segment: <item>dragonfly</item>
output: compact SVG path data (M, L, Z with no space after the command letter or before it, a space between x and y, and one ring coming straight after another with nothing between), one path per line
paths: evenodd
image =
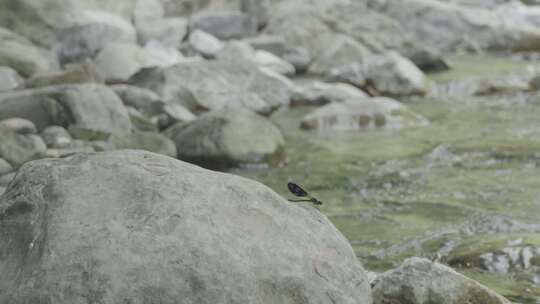
M310 195L310 194L297 184L290 181L287 185L290 192L296 196L299 197L303 197L300 199L288 199L289 201L294 202L310 202L316 205L322 205L323 203L319 200Z

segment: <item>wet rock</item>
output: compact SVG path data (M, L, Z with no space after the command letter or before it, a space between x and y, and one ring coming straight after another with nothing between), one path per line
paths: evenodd
M214 58L224 48L224 44L218 39L212 35L205 32L201 30L196 29L190 33L188 41L193 49L202 55L208 58Z
M46 57L43 55L44 51L43 52L33 45L27 39L12 32L4 28L0 28L0 66L6 66L11 68L22 76L27 77L39 72L47 71L50 67L50 65Z
M451 69L450 68L450 64L436 51L425 48L415 49L411 50L404 54L407 58L411 60L415 65L425 72L439 72Z
M2 91L6 91L13 90L19 88L23 84L23 80L16 71L9 67L5 66L0 66L0 92Z
M540 259L540 247L521 245L502 248L494 252L485 253L479 256L480 263L483 268L491 272L502 273L507 273L511 271L520 271L529 270L534 265L533 261Z
M121 101L110 88L100 85L85 84L81 85L74 85L58 86L20 91L0 94L0 119L19 117L32 121L41 132L46 126L57 125L67 128L74 137L82 139L95 139L106 138L114 133L125 133L131 131L131 124L126 110Z
M239 11L203 11L191 17L190 24L190 29L199 29L209 33L222 40L233 39L238 39L255 35L257 32L257 21L250 16Z
M428 259L416 258L409 258L398 268L381 274L373 283L373 296L375 304L392 303L410 303L414 304L429 303L452 304L469 303L502 304L510 304L511 302L484 286L456 272L452 269L444 265L432 262Z
M499 75L484 77L470 77L432 86L428 95L428 97L436 97L440 98L447 97L458 98L476 96L487 96L508 94L510 95L531 90L530 89L530 81L531 77L526 74L528 73L510 73L503 75Z
M25 88L35 88L67 84L99 83L103 85L104 80L98 72L94 63L90 60L86 60L85 62L77 64L67 64L63 71L52 71L45 73L39 73L24 82Z
M271 121L246 109L238 107L229 107L204 114L174 134L173 139L178 149L178 158L210 168L221 169L244 164L271 163L275 164L282 160L284 140L280 131Z
M314 58L308 70L309 73L317 75L328 75L332 69L351 64L360 60L371 53L370 50L355 40L345 35L339 34L332 34L320 39L322 39L327 47Z
M70 146L72 142L72 138L66 129L60 126L51 126L45 128L40 134L48 148L59 149L66 148Z
M321 106L333 102L341 102L353 99L364 99L369 97L366 93L351 85L344 83L327 83L316 81L300 87L291 97L291 106L312 105Z
M341 131L370 129L374 128L395 129L424 126L429 122L420 115L413 112L397 101L389 98L380 97L374 98L361 98L343 101L344 102L333 102L314 111L305 115L301 122L301 128L305 129L328 130L337 130Z
M227 105L240 105L260 113L269 113L281 106L288 104L292 88L289 80L267 71L263 71L250 63L242 61L232 61L219 60L215 61L206 61L183 63L167 68L156 68L143 70L132 77L130 83L137 86L153 90L167 103L178 103L183 105L191 111L197 113L215 109L219 109Z
M37 133L37 129L33 122L29 120L21 118L8 118L10 119L5 119L0 121L0 127L4 127L13 131L19 134L33 134Z
M152 152L168 156L175 158L177 157L177 150L175 145L173 141L163 135L153 132L141 132L137 131L128 135L118 136L112 136L110 141L116 149L138 149Z
M248 303L255 300L264 303L283 303L298 301L313 303L333 302L347 304L372 302L369 285L363 269L347 241L323 214L311 207L291 204L260 183L232 175L213 172L163 156L143 151L116 151L32 162L21 169L15 180L0 199L2 235L0 245L5 251L0 260L0 302L25 303L37 298L49 302L57 298L73 304L82 295L93 295L102 301L113 303L134 303L141 299L151 302L175 303L180 299L186 302L218 303L223 302ZM116 287L110 286L113 277Z
M0 159L0 176L2 176L9 173L13 171L14 169L5 159L1 158Z
M32 134L25 135L16 133L16 132L0 125L0 158L2 158L8 162L13 166L18 167L31 160L45 157L46 146L42 139L38 135Z
M66 23L63 28L59 29L57 33L60 45L58 52L58 56L59 60L62 65L69 63L81 61L87 58L91 58L98 54L108 43L115 43L136 44L136 32L132 25L126 20L119 16L104 12L92 11L78 11L71 14L70 22Z
M107 81L114 82L124 82L141 69L145 67L160 66L161 62L144 49L132 44L110 43L103 48L96 57L96 65L99 72Z
M416 67L411 61L395 52L389 52L387 53L368 56L364 57L362 61L334 69L330 72L329 79L335 81L347 82L362 88L373 95L405 96L416 95L424 95L429 91L430 84L423 72Z

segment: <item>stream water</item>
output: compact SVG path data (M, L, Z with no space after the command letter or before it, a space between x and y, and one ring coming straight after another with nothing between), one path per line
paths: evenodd
M514 93L489 96L460 98L416 98L401 101L430 120L430 126L396 131L329 132L308 132L299 129L300 118L313 108L305 107L280 110L271 117L285 133L288 162L281 167L261 169L238 169L234 173L260 181L286 197L291 197L285 184L292 179L325 203L320 209L350 241L358 257L367 269L379 272L397 266L405 258L411 256L436 257L468 276L477 280L516 302L525 303L540 303L540 151L540 93ZM429 76L438 84L473 76L507 75L511 73L525 71L532 63L508 58L489 58L476 56L453 58L454 70ZM501 263L506 263L509 267L497 267ZM505 261L504 252L510 252Z

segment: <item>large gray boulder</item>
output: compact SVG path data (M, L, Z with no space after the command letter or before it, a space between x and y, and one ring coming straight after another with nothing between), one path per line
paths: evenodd
M171 158L143 151L124 150L120 151L78 155L62 159L51 159L32 162L23 166L0 200L0 249L0 302L13 304L34 303L164 303L317 303L372 304L371 291L364 271L347 241L323 214L311 206L292 204L262 184L237 176L209 171Z
M423 304L427 303L450 304L459 304L463 303L480 304L510 304L511 302L484 286L458 273L452 269L444 265L432 262L429 260L421 258L409 258L398 268L384 273L378 276L374 282L373 295L375 304L384 304L388 303L399 304Z
M12 117L19 117L31 120L39 130L43 130L46 126L57 125L67 128L74 137L82 139L95 139L106 138L112 134L122 134L131 132L131 124L126 110L121 101L112 90L102 85L85 84L83 85L75 85L57 86L38 89L25 90L0 94L0 120Z
M430 83L424 73L408 59L393 51L385 53L366 56L357 62L330 70L328 76L329 80L345 82L358 86L375 95L401 96L420 95L424 95L428 93L430 87Z
M172 137L177 146L179 159L195 163L205 167L220 169L248 164L276 164L284 159L284 139L279 129L271 121L248 110L240 107L228 107L223 109L204 114L194 121L177 131Z
M228 105L240 105L260 113L267 114L280 107L288 104L292 90L293 85L288 79L272 72L259 69L253 64L245 61L223 60L215 60L213 61L202 61L181 63L171 67L144 69L130 79L130 83L137 86L153 90L166 102L179 103L196 113L223 108Z

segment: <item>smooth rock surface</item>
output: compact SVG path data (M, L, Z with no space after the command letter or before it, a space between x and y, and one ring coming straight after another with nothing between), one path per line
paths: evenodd
M173 135L173 139L177 146L179 159L195 163L210 168L223 168L232 167L244 164L256 164L260 163L277 164L284 158L283 152L284 139L279 129L269 120L241 107L228 107L223 109L210 112L202 115L196 120L190 123Z
M222 108L228 105L240 105L260 113L269 113L278 108L289 103L292 85L289 80L269 71L262 71L250 62L236 61L214 60L183 63L167 68L161 68L145 69L133 76L130 80L130 84L153 90L167 103L180 103L195 113Z
M124 150L37 161L25 165L0 200L0 246L2 253L0 260L0 302L18 304L36 302L62 304L85 302L122 303L322 303L372 304L369 284L363 269L347 241L325 216L314 208L290 203L260 183L232 175L209 171L171 158L143 151Z
M373 290L374 304L384 304L388 303L399 304L423 304L427 303L450 304L472 303L477 304L510 304L511 302L480 284L458 273L449 267L420 258L409 258L398 268L379 275L375 281Z
M48 126L57 125L67 128L74 137L85 139L94 139L107 138L110 134L117 133L121 134L130 132L131 126L127 111L120 100L110 88L100 85L84 84L82 85L74 85L56 86L37 89L25 90L0 94L0 119L15 117L25 118L33 122L39 131Z

